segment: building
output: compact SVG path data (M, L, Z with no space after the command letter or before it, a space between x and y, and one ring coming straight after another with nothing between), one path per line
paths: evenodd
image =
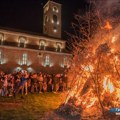
M26 70L30 72L43 72L54 73L63 72L66 67L69 67L69 61L71 54L69 54L66 50L66 41L61 39L61 28L62 24L61 17L61 4L52 1L48 1L45 5L43 9L43 34L41 35L31 34L23 32L19 32L14 30L2 29L0 29L0 70L2 70L8 72L12 72L16 70Z

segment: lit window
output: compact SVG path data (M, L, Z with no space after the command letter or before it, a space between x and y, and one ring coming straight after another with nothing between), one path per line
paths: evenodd
M45 40L40 40L39 45L39 49L45 50L46 42Z
M59 21L57 21L57 25L59 25Z
M57 31L57 29L54 25L53 30L55 34Z
M0 64L3 64L3 54L1 50L0 53Z
M2 52L0 50L0 64L2 64Z
M53 30L56 34L57 30L56 29Z
M50 58L51 57L47 56L45 58L45 66L49 66L50 64Z
M2 33L0 33L0 44L2 45L3 44L4 34Z
M57 52L61 52L61 45L62 47L61 43L56 43L56 50Z
M23 54L22 59L22 65L27 65L27 54Z
M67 59L67 57L64 57L64 67L66 67L68 62Z
M69 68L70 66L70 65L69 61L67 57L64 57L63 62L61 65L62 68Z
M26 47L26 45L27 41L25 37L19 37L18 42L18 46L21 47Z

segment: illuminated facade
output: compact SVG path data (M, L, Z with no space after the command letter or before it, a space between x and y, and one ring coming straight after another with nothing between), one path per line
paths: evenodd
M15 70L27 70L30 72L43 72L54 73L63 72L64 68L69 67L71 54L67 53L66 50L66 42L63 40L61 40L61 5L52 1L48 1L44 7L43 22L43 35L38 35L8 30L4 29L0 29L0 70L6 71L7 72L11 72Z

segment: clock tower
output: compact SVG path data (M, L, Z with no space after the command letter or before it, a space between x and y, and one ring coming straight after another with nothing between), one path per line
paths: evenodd
M43 14L43 34L44 34L51 37L57 38L61 38L61 4L54 2L49 0L45 5L43 8L44 13Z

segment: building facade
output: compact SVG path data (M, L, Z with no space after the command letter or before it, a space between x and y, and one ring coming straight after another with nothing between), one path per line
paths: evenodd
M4 29L0 29L0 70L2 70L9 73L14 71L21 70L26 70L29 72L38 72L57 73L62 72L67 68L69 67L70 63L71 54L69 54L66 50L66 42L63 40L61 40L61 24L62 26L61 19L61 4L52 1L48 1L45 5L43 9L43 35L38 35L21 32L19 32L11 30Z

